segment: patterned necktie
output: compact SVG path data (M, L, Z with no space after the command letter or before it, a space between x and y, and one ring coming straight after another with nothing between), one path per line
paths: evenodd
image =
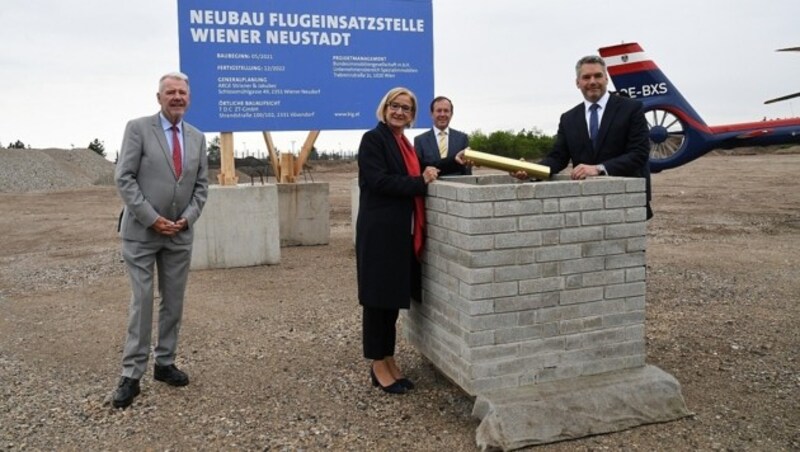
M589 128L590 138L595 149L597 148L597 138L599 126L598 122L598 113L599 105L595 103L589 107L590 111L590 115Z
M182 170L182 153L179 136L179 130L177 126L173 125L171 128L172 132L173 150L172 154L176 177L178 180L181 176Z
M439 134L438 145L440 157L444 159L447 157L448 151L447 135L444 131L440 131Z

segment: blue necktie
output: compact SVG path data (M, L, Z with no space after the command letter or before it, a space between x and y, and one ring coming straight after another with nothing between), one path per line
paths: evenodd
M592 142L594 148L596 149L597 145L597 138L599 126L598 122L598 113L599 105L595 103L589 107L590 111L590 117L589 126L590 138Z

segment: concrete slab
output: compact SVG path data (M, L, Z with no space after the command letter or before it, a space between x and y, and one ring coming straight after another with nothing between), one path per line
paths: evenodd
M257 186L245 185L227 186L213 185L209 187L208 199L201 216L195 224L193 251L191 266L192 270L242 267L269 264L278 264L280 260L280 240L278 206L278 190L275 184Z
M565 380L498 390L479 395L472 412L481 422L476 432L476 443L481 450L513 450L528 446L623 430L640 425L670 421L690 415L681 394L680 385L675 378L654 366L648 365L643 367Z

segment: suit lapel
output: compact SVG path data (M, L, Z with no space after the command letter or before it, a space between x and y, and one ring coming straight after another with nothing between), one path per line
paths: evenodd
M448 157L452 155L451 153L454 148L455 148L454 135L453 129L450 129L450 131L447 136L448 144L446 157Z
M610 125L614 118L618 110L619 106L618 99L612 94L610 96L606 105L606 111L604 111L598 133L597 145L593 152L597 153L602 147L603 142L610 128Z
M187 169L196 168L202 143L202 136L198 134L184 121L183 123L184 143L184 158L182 174L185 174Z
M438 141L436 136L435 129L430 129L428 136L428 142L429 144L428 149L432 149L435 150L436 158L433 158L433 156L427 156L426 160L431 158L434 162L439 155L438 146Z
M579 126L577 132L583 146L591 155L593 152L592 142L588 130L588 125L586 119L586 113L584 104L582 103L573 109L574 121Z

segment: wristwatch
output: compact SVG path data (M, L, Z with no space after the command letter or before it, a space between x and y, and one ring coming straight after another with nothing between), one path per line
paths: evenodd
M599 164L595 166L598 171L599 175L608 175L608 173L606 170L605 166L603 164Z

